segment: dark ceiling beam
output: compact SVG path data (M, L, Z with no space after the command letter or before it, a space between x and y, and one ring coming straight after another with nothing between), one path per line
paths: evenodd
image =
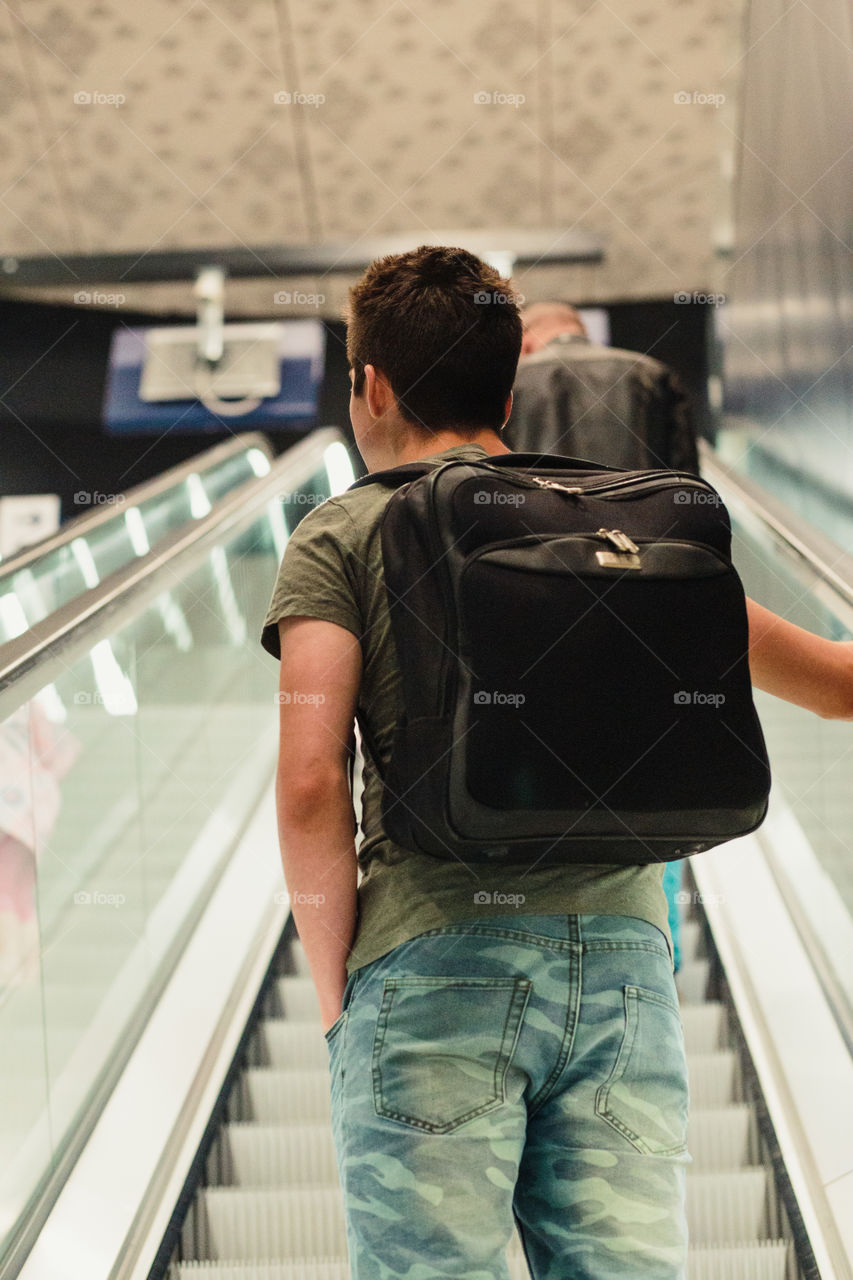
M18 257L0 257L0 290L4 283L16 286L53 286L110 283L146 283L193 280L199 268L220 265L230 278L254 278L362 272L374 258L411 249L423 244L461 246L480 255L498 252L511 253L517 266L600 263L604 258L603 244L597 237L572 229L501 229L489 230L397 233L353 243L266 246L255 248L236 247L114 254Z

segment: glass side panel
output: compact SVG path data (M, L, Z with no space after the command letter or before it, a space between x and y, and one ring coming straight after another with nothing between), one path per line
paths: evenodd
M184 524L208 513L214 502L254 476L267 475L271 462L255 445L241 452L204 466L202 461L199 472L141 503L128 505L122 495L94 495L97 500L110 506L112 517L73 542L50 551L18 572L0 570L0 644L16 636L115 571L145 554L155 543Z
M84 1114L137 1037L258 799L273 777L277 752L276 665L259 647L260 632L289 528L331 489L325 466L306 485L272 497L265 510L178 575L167 566L156 577L161 589L79 655L45 660L44 687L0 726L0 1024L0 1254L44 1175L60 1157Z
M765 733L773 780L770 816L759 834L771 853L776 840L789 880L793 875L800 910L808 914L811 934L823 951L823 961L853 1013L853 970L849 967L853 942L853 787L850 780L853 757L853 725L846 721L827 719L757 690L755 700ZM843 602L825 588L818 599L809 572L798 569L795 559L787 560L760 527L738 521L736 509L730 504L733 521L733 554L747 594L791 622L836 641L853 639Z

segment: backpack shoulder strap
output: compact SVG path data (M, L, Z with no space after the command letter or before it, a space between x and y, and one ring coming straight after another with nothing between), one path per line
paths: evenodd
M433 465L418 462L414 462L368 474L360 478L348 487L349 491L375 483L380 483L393 488L398 488L407 483L427 474L434 469Z
M617 473L622 469L609 466L589 460L565 457L552 454L522 453L496 454L470 461L471 464L535 470L574 470ZM365 475L349 486L350 491L376 482L394 488L398 488L435 470L443 464L414 462Z

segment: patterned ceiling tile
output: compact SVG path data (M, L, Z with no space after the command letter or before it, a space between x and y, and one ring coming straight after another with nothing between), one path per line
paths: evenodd
M6 103L8 126L0 138L0 189L11 188L0 207L0 253L123 251L331 239L352 243L367 235L459 225L577 226L605 237L608 257L599 267L537 269L530 274L537 288L558 281L583 298L660 295L713 282L712 232L721 207L720 157L727 143L715 106L699 98L736 85L737 0L560 0L471 0L464 7L446 0L208 0L177 7L172 0L150 0L131 9L123 0L11 0L0 19L0 104ZM268 280L234 284L234 307L275 311ZM347 283L331 276L299 291L324 294L329 314L338 313ZM141 290L141 296L186 307L183 286Z

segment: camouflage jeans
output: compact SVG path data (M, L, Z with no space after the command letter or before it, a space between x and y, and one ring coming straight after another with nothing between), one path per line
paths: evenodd
M685 1174L688 1097L686 1059L670 954L663 935L653 925L628 916L520 915L478 919L422 933L349 976L341 1016L328 1031L333 1131L343 1192L352 1280L508 1280L505 1249L516 1224L533 1280L684 1280L686 1266Z

